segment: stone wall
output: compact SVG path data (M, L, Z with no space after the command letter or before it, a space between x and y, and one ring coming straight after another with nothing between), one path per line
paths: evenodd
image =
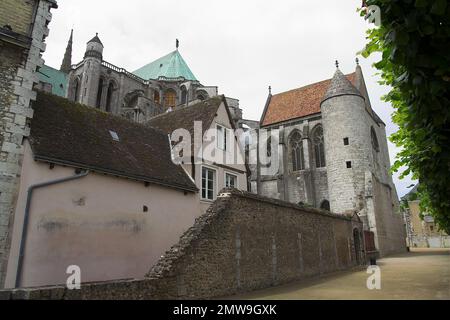
M23 151L22 141L24 137L28 136L30 130L28 122L33 114L30 104L37 96L32 87L39 81L35 70L44 63L40 55L45 49L44 39L49 34L48 23L51 19L50 8L56 6L55 0L39 1L8 1L3 1L0 11L1 25L9 24L13 32L21 39L29 39L29 44L20 45L0 39L0 150L0 289L3 285L9 251L10 233L13 222L12 216L16 203Z
M46 288L20 289L9 291L0 291L0 298L5 299L199 299L225 296L291 282L326 273L352 268L364 264L363 243L361 237L353 238L354 229L362 232L362 224L357 217L339 216L314 209L308 209L285 202L274 200L235 190L223 190L221 194L205 214L198 218L195 224L181 238L178 244L172 247L149 272L145 280L125 280L113 282L83 284L81 290L67 290L63 286Z

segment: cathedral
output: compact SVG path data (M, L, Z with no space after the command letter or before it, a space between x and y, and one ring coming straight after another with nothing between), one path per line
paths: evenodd
M104 46L97 33L87 44L83 60L76 64L72 64L73 29L72 30L61 67L57 70L45 65L39 71L40 81L38 89L61 96L73 101L124 117L132 121L143 123L155 116L174 109L194 104L219 95L217 86L205 86L196 78L179 52L179 41L176 39L176 50L132 72L126 70L104 60ZM242 112L237 99L225 98L234 119L238 124L242 118Z

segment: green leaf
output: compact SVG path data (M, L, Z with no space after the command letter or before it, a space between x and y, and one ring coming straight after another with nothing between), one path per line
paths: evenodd
M430 12L436 15L444 15L446 11L447 5L447 0L435 0Z

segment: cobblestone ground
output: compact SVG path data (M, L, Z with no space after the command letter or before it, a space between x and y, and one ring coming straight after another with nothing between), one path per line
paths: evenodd
M231 297L231 299L267 299L271 300L350 299L435 299L450 300L450 249L415 249L409 253L385 258L378 261L381 272L381 290L368 290L366 284L367 280L370 275L363 271L346 272L309 280L298 283L263 290L239 296Z

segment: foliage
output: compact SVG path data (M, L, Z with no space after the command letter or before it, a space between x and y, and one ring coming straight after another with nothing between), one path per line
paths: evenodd
M368 42L362 54L365 58L375 52L381 52L381 60L373 65L381 71L382 83L393 88L383 99L394 106L393 120L399 127L399 131L391 136L391 141L402 148L393 167L394 172L406 167L401 176L403 178L411 173L414 179L420 180L419 195L422 210L433 216L441 229L450 234L450 91L450 4L445 0L368 0L365 4L379 6L381 14L381 26L367 30Z

